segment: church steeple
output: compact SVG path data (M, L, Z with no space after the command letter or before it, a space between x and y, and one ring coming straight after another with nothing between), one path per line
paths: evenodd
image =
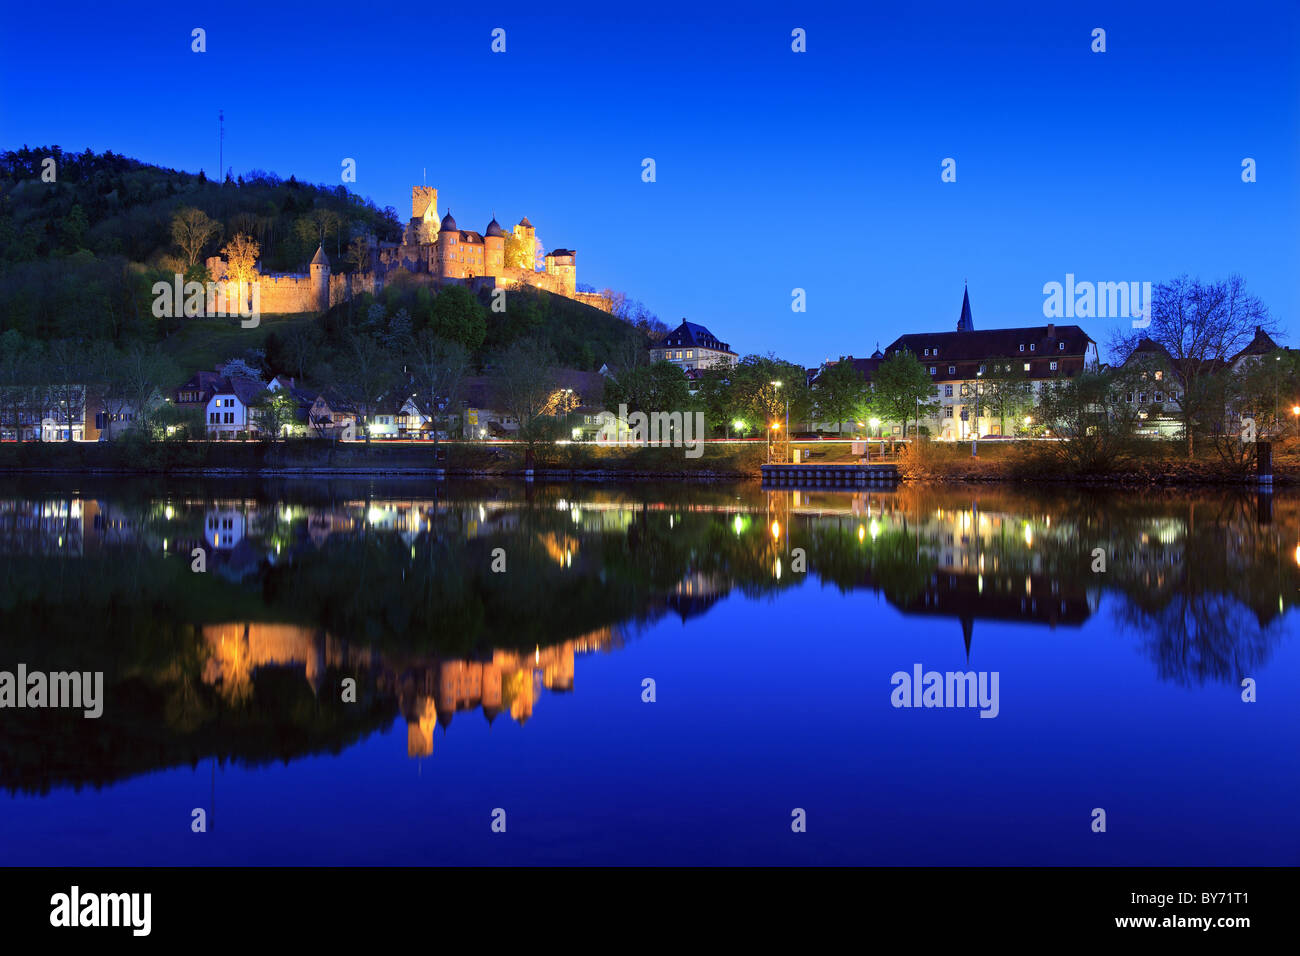
M969 332L974 331L973 320L969 301L968 290L964 289L963 302L961 312L957 326L957 332Z

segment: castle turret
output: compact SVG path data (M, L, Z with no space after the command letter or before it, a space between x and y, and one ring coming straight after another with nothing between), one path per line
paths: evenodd
M573 296L576 290L576 251L569 249L557 249L545 255L545 268L547 275L556 276L560 283L565 295Z
M323 243L313 258L309 267L311 286L316 309L322 312L327 311L330 306L330 279L331 269L329 261L323 250Z
M485 255L484 270L486 275L497 277L504 275L505 269L504 255L505 239L506 234L494 217L485 229L484 236Z
M441 221L437 242L439 278L463 278L465 273L463 261L458 247L460 235L457 224L449 212Z

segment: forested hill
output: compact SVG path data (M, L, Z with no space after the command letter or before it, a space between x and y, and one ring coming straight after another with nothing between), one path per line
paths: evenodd
M322 228L340 260L350 237L359 232L375 233L381 240L400 241L402 225L392 207L383 210L340 185L332 188L282 179L273 173L255 172L220 184L195 174L155 166L109 152L65 153L55 146L0 153L0 264L21 263L85 250L98 257L121 256L131 262L155 265L176 254L171 232L173 214L182 207L198 208L223 225L226 238L242 232L259 241L264 267L269 271L293 271L304 267L316 249ZM53 159L54 182L42 181L49 178L47 158Z
M183 374L264 346L272 361L289 324L314 326L327 352L341 329L360 315L369 320L373 300L367 296L340 308L349 318L268 315L257 330L242 330L237 321L153 317L153 284L179 273L204 281L203 262L239 233L256 240L264 272L304 272L322 237L336 273L356 266L347 246L354 237L373 235L382 241L400 241L404 225L391 207L381 209L343 186L312 185L258 170L217 184L204 176L156 166L110 152L67 153L51 145L0 153L0 330L6 355L58 340L129 347L134 344L155 345L174 358ZM468 293L440 294L438 309L430 296L398 281L380 298L385 316L421 328L452 329L478 365L522 336L547 342L562 365L593 370L645 348L648 334L663 327L641 304L619 296L622 304L616 317L565 298L542 293L512 295L508 314L494 314ZM204 221L203 237L186 249L177 230L181 212ZM267 375L279 369L263 361Z

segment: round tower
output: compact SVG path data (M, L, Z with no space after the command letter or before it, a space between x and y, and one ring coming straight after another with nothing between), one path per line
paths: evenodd
M459 236L458 226L449 211L442 219L437 239L439 272L439 278L454 278L463 277L464 273L463 263L459 262L459 251L457 247Z
M506 234L494 217L484 231L485 260L484 267L486 275L497 277L503 276L505 272L504 251Z
M309 266L311 290L316 310L322 312L327 311L330 306L330 279L331 269L329 261L323 250L323 243L313 258Z

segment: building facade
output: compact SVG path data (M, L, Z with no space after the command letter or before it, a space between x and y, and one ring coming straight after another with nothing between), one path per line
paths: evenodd
M719 340L704 326L683 320L681 324L650 349L651 362L668 361L680 366L683 370L688 372L723 364L734 364L739 357L728 344Z

